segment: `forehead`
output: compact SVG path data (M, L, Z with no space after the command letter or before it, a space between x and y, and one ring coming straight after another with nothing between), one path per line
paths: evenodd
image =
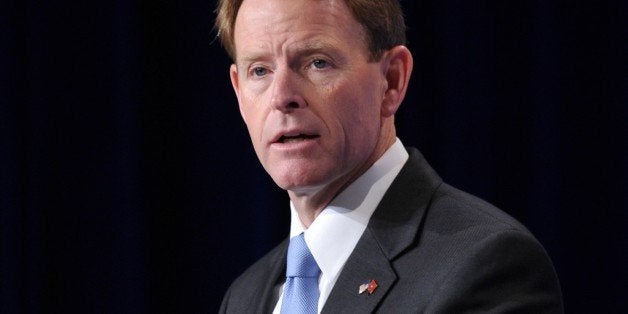
M237 54L252 49L277 48L277 44L283 48L298 46L309 48L318 46L322 47L342 43L352 45L356 49L365 48L365 33L362 25L357 22L344 0L244 0L239 10L236 20L234 31L234 40Z

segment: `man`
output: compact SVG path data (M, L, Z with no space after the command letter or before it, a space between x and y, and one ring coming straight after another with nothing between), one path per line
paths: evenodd
M263 167L280 187L288 191L292 214L290 237L252 266L232 284L223 301L221 313L380 312L384 313L531 312L562 312L560 289L552 264L541 246L521 224L493 206L443 183L416 149L403 147L395 132L394 116L405 95L413 64L412 55L405 46L405 27L399 4L394 0L220 0L216 27L223 44L234 62L230 69L231 80L256 153Z

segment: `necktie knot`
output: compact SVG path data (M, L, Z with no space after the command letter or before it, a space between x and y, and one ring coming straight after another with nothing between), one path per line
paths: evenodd
M304 235L302 234L291 239L288 250L286 277L318 277L320 273L320 270L304 239Z

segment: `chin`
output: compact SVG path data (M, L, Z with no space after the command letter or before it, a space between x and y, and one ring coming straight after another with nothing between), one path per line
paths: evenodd
M319 172L315 171L311 173L305 172L291 172L271 175L274 181L280 188L297 193L306 193L319 190L328 184L330 180L329 180Z

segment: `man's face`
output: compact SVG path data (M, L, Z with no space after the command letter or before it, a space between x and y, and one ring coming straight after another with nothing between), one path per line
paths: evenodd
M370 62L363 27L354 19L343 0L245 0L238 13L234 32L237 60L231 68L231 79L238 98L241 114L246 124L257 155L265 169L279 186L296 193L316 191L331 183L343 185L361 172L383 153L376 148L380 137L381 105L387 85L385 71L380 62Z

